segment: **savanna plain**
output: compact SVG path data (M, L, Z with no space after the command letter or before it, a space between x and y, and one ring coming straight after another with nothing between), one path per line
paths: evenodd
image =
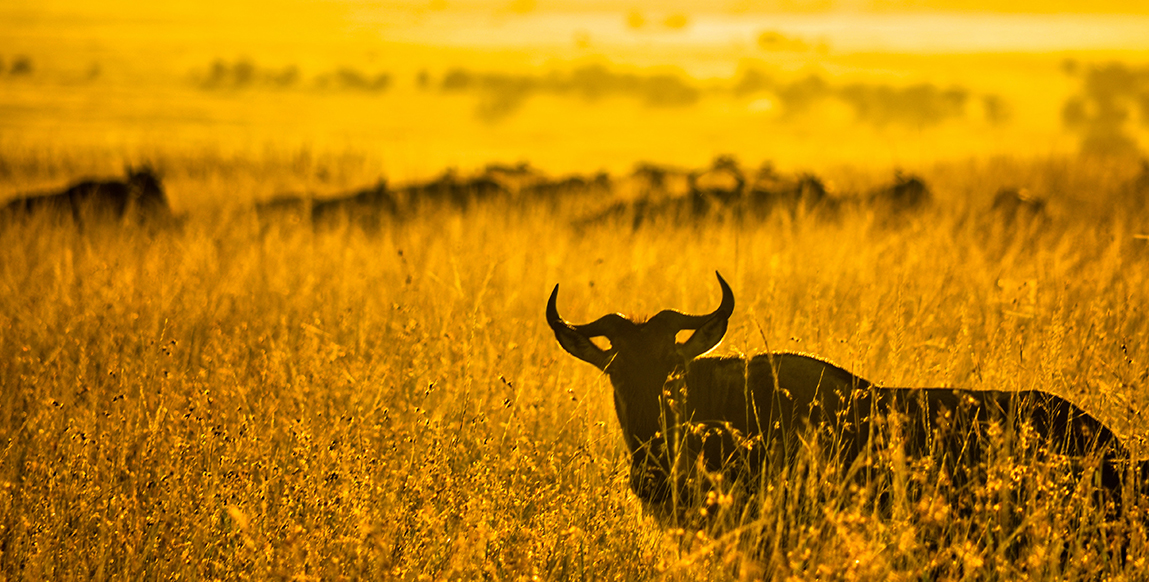
M161 173L180 220L161 225L81 223L29 215L0 226L0 576L6 579L1144 580L1149 569L1149 510L1145 498L1115 522L1094 504L1087 483L1003 450L983 469L984 481L950 505L936 466L900 463L895 457L871 485L824 478L814 457L806 470L785 474L744 514L721 494L697 509L719 519L669 522L648 514L628 489L629 455L621 439L609 381L556 343L542 315L555 283L564 318L584 323L609 312L712 311L719 301L715 270L729 281L738 302L719 355L793 349L826 358L880 385L1046 391L1068 398L1112 426L1140 457L1149 457L1149 172L1138 150L1144 127L1124 129L1082 71L1141 70L1041 57L1044 87L1060 87L1052 103L969 84L964 97L944 93L952 78L899 94L896 79L850 77L847 56L823 80L803 84L808 73L750 74L748 64L729 78L749 93L714 87L722 81L658 75L685 103L633 103L629 94L566 102L534 67L514 79L532 88L509 99L441 90L452 67L432 67L429 81L417 69L378 83L382 96L310 88L229 87L223 94L209 83L236 83L232 59L170 78L174 102L238 120L224 148L204 144L199 121L155 119L171 142L147 133L103 147L94 126L67 126L80 137L61 146L45 138L68 119L109 126L150 114L129 99L96 122L76 112L60 114L63 81L7 73L4 105L26 112L0 139L0 186L7 197L147 163ZM536 162L551 176L583 175L559 190L427 205L382 217L365 229L354 214L314 226L306 217L270 217L255 209L276 191L307 191L317 198L386 179L393 185L424 180L447 164L477 173L484 162ZM750 217L719 207L688 216L632 206L621 214L600 212L648 194L630 171L632 160L702 168L720 152L747 166L779 160L780 172L815 171L836 211L779 207ZM375 98L399 109L369 132L394 136L382 155L356 141L262 150L250 145L252 132L274 133L274 126L306 104L322 110L315 123L355 126L347 112ZM842 133L853 94L899 95L924 112ZM898 168L928 183L932 200L909 212L853 201L889 182ZM633 159L605 161L578 134L579 119L606 118ZM1046 201L1040 213L994 210L1000 188L1023 188ZM733 129L805 88L814 104L774 113L760 134ZM558 110L575 116L538 131L551 145L566 131L581 139L565 148L515 149ZM412 164L437 132L464 153ZM818 140L841 132L844 152L831 163L818 159ZM113 63L86 82L120 86ZM1033 146L1034 135L1073 145L1053 152ZM979 57L962 57L968 81L979 78ZM662 132L685 131L700 143L670 143ZM95 103L109 98L103 88L77 90Z
M629 221L573 228L566 217L599 197L482 204L466 210L438 209L367 234L352 225L319 231L298 223L266 226L246 207L191 213L181 228L155 232L119 225L84 229L32 220L5 227L2 236L3 413L2 568L13 578L213 578L342 577L720 579L810 575L837 579L914 578L925 569L952 578L1137 578L1146 550L1143 513L1119 525L1132 540L1125 567L1107 550L1104 519L1086 494L1062 483L1038 502L1012 504L1000 493L1030 478L1005 458L981 505L963 517L917 500L899 520L879 516L855 488L815 479L778 484L780 490L807 488L821 503L783 503L766 517L722 533L665 527L644 513L627 489L627 462L605 377L561 351L541 316L551 285L562 283L565 316L584 321L614 310L649 314L669 306L697 312L714 309L714 269L729 277L739 302L722 354L786 348L818 354L883 384L1048 390L1072 399L1131 437L1143 436L1146 404L1146 217L1124 198L1137 166L1061 160L939 167L931 182L954 198L893 224L862 208L829 221L781 212L748 224L712 215L687 224L653 220L631 231ZM1098 192L1087 207L1067 208L1046 223L1006 223L982 209L991 202L984 186L1020 174L1066 192ZM983 527L996 522L1028 531L1036 541L1017 555L1004 540L1018 532ZM747 531L770 540L765 559ZM1001 515L1024 511L1022 523Z

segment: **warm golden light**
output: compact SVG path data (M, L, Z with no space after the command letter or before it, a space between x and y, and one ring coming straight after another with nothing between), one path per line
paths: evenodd
M1126 0L715 0L0 0L0 580L1143 580L1149 553L1149 434L1149 2ZM980 399L949 388L995 392Z
M1 106L8 108L3 141L25 149L114 148L127 152L216 150L232 152L357 150L384 162L388 175L401 178L427 177L448 166L476 168L490 161L528 161L555 173L596 169L622 171L642 160L697 166L722 153L735 153L750 162L771 160L786 167L822 168L832 164L908 164L1004 154L1046 155L1073 152L1080 148L1083 130L1064 124L1061 110L1083 91L1089 71L1115 60L1139 75L1149 51L1149 12L1135 3L1096 5L1087 13L1070 13L1048 4L841 2L801 3L513 2L199 2L150 4L124 1L91 2L6 3L0 10L4 38ZM1140 143L1146 127L1142 85L1121 96L1129 113L1120 135Z

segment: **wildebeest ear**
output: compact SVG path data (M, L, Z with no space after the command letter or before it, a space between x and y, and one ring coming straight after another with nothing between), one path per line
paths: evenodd
M695 358L711 350L719 344L727 331L729 314L716 314L696 330L686 341L679 345L679 352L688 360Z
M578 358L604 370L611 360L610 354L593 343L590 338L605 333L601 328L613 325L613 318L606 316L591 324L577 327L588 328L592 331L580 330L563 320L558 313L556 305L558 290L558 285L556 285L548 301L546 311L546 317L548 324L554 332L557 340L566 351Z
M611 359L610 354L596 345L587 337L567 325L552 326L557 340L568 353L601 369L605 370Z

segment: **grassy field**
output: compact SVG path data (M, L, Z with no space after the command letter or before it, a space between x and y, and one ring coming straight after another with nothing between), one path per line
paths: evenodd
M1006 454L984 467L984 483L951 499L937 468L890 459L884 478L865 486L837 481L813 456L761 495L758 516L715 498L711 528L661 522L646 514L627 486L629 463L606 377L563 351L542 316L549 292L560 283L562 316L580 323L610 312L711 311L719 300L715 269L732 285L738 303L719 355L793 349L819 355L882 385L1049 390L1098 415L1148 459L1149 353L1149 175L1140 162L1149 139L1149 59L1143 6L1120 0L1098 4L1112 14L1056 14L1065 2L984 6L980 0L825 2L718 3L515 0L140 3L134 0L0 2L0 201L141 165L155 167L183 224L177 228L57 224L42 217L0 224L0 579L99 579L1142 580L1149 552L1145 504L1112 524L1061 468ZM632 230L629 220L573 223L639 191L623 179L640 161L697 169L723 153L788 174L813 171L839 196L861 195L902 171L920 175L934 192L932 207L893 217L862 204L834 218L781 212L748 222L720 214L679 222L656 216ZM610 172L613 189L422 210L373 232L260 219L254 205L286 193L327 198L386 180L392 187L524 160L555 178ZM1027 189L1049 202L1042 220L1009 222L989 209L1002 187ZM879 494L893 494L888 516L873 508Z
M939 164L922 172L938 198L933 208L891 222L868 210L851 211L835 222L778 214L761 222L736 224L716 217L692 224L650 223L633 232L610 223L573 230L569 218L602 206L602 197L572 196L557 206L533 200L425 213L368 236L354 229L316 231L300 225L260 225L247 202L193 207L183 228L152 233L116 226L78 230L35 220L0 230L0 570L6 579L345 579L917 579L925 572L938 579L1140 579L1149 550L1143 519L1105 526L1084 493L1008 459L991 468L982 503L969 516L946 515L944 504L916 504L895 519L878 519L858 490L812 477L779 482L775 510L735 531L705 533L665 526L646 516L626 486L628 465L605 377L562 351L542 318L547 294L560 282L564 317L583 322L613 310L645 315L670 307L701 313L717 305L716 268L730 281L739 303L719 354L790 348L821 355L883 385L1049 390L1075 401L1133 439L1146 436L1149 220L1135 162L1060 158ZM246 199L251 186L277 176L304 180L313 167L271 159L229 164L206 157L167 165L174 189L193 180L207 200ZM1051 201L1047 224L1006 225L986 214L994 191L1002 184L1025 184ZM1016 471L1052 493L1022 506L1033 545L1008 551L998 490L1018 486ZM352 182L374 166L352 156L324 163ZM861 188L889 177L876 169L829 177ZM1114 536L1131 539L1126 568L1104 550Z

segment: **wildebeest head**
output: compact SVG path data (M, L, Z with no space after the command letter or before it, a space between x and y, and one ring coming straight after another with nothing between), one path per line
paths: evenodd
M128 176L127 182L129 190L129 196L142 213L148 213L163 212L170 208L159 175L150 167L146 166L141 168L129 168L127 172Z
M716 273L722 292L721 304L714 312L703 315L690 315L672 310L664 310L645 321L635 321L616 313L606 315L590 323L579 325L572 324L560 318L556 305L558 286L554 288L547 305L546 318L561 346L574 356L596 366L607 374L614 388L615 404L628 446L634 451L658 432L659 399L668 381L684 373L687 362L713 349L723 338L734 307L734 297L730 288L720 275ZM608 348L600 348L591 339L605 337L611 343ZM681 342L677 341L677 333L692 329L693 335Z

